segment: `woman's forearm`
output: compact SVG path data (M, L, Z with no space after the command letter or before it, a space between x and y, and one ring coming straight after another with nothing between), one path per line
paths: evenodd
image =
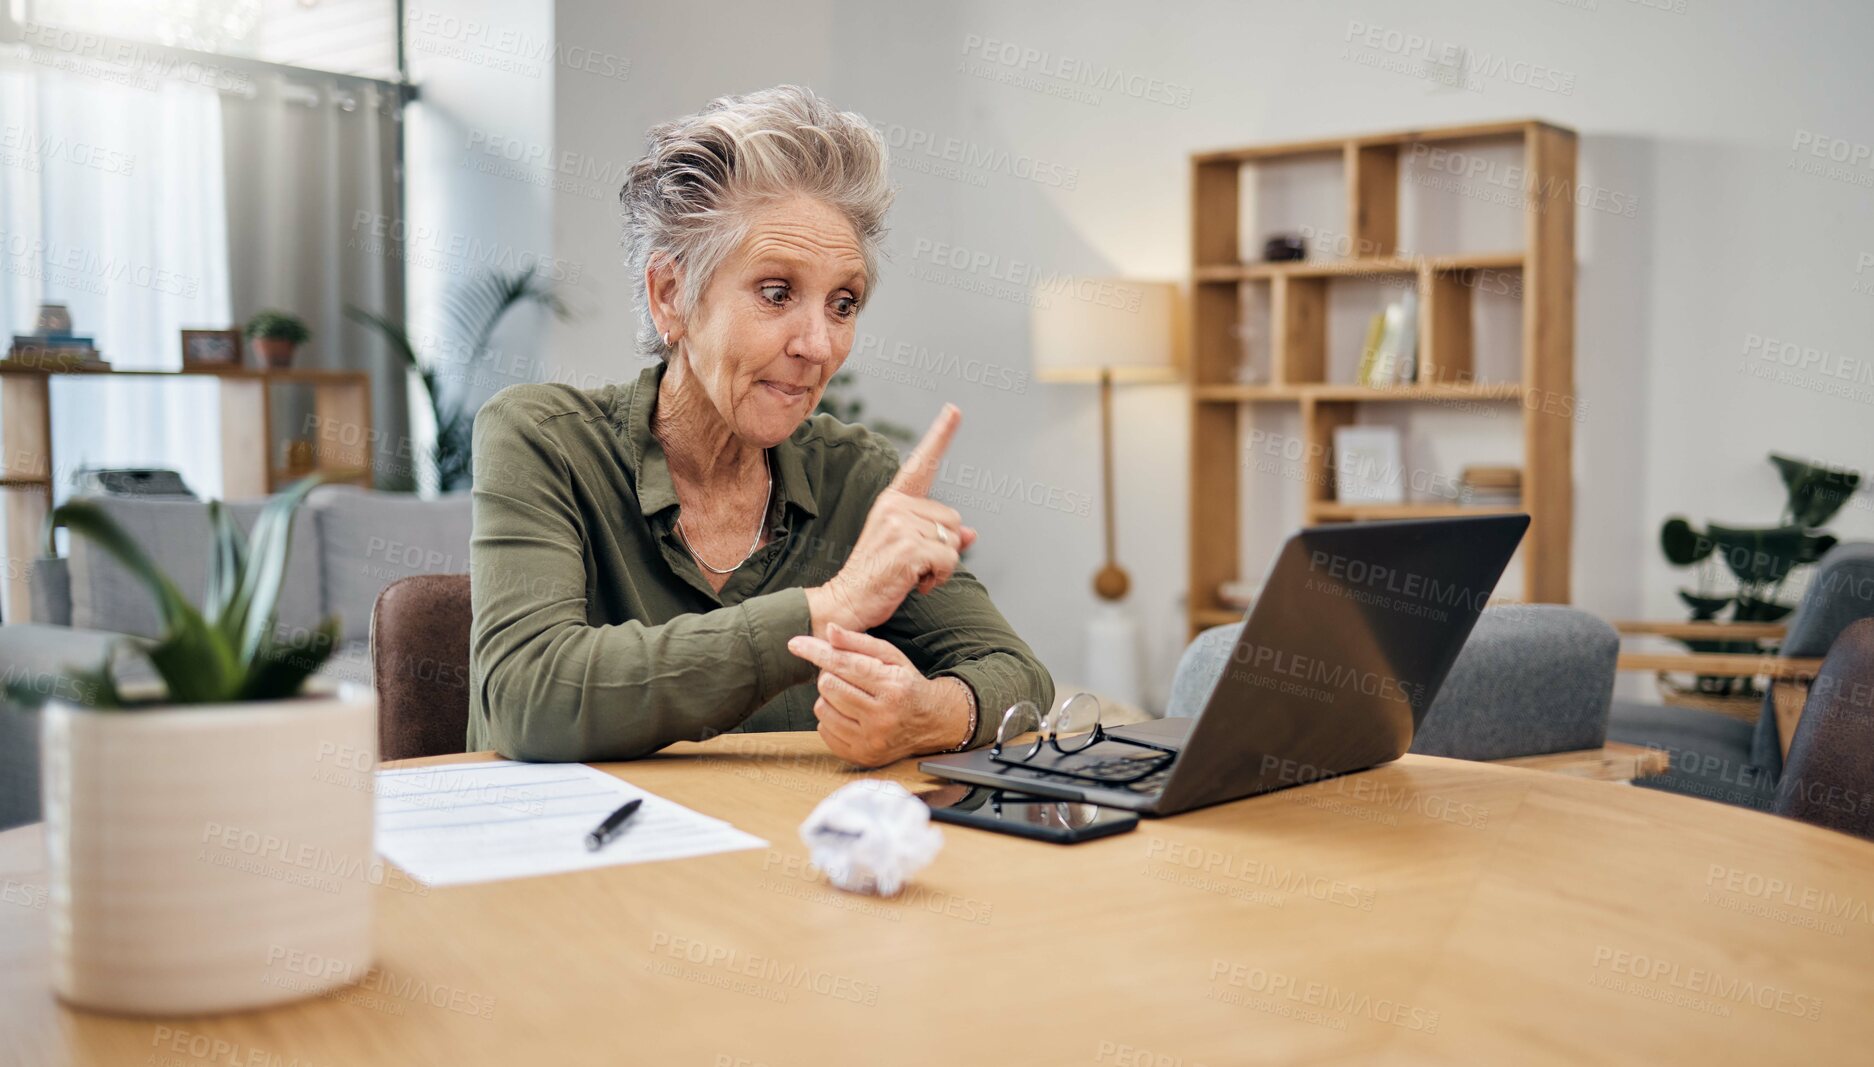
M522 616L503 626L478 627L473 648L493 747L508 757L536 761L620 760L641 757L679 740L701 740L731 729L781 691L811 678L814 670L786 651L787 638L806 632L809 617L803 590L795 589L755 597L734 606L677 618L657 627L636 623L596 627L566 619L538 627Z

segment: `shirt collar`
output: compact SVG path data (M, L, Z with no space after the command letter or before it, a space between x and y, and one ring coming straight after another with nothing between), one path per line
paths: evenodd
M658 392L667 364L658 360L639 374L626 407L624 431L628 453L635 466L635 479L641 512L648 517L679 504L665 453L651 429ZM784 504L791 504L809 516L818 517L818 507L806 471L800 439L807 430L804 422L794 433L773 448L777 496Z

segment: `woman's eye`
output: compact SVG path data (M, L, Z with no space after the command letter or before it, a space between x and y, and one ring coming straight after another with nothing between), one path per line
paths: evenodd
M780 284L763 285L760 290L764 299L777 306L786 300L788 293L788 287Z
M849 318L856 314L858 306L857 300L849 296L843 296L835 299L833 304L836 314L842 318Z

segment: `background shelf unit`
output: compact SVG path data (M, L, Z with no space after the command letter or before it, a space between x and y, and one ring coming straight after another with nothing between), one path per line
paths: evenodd
M1297 410L1309 468L1300 480L1305 523L1528 512L1532 522L1521 551L1524 601L1569 601L1572 503L1573 352L1576 137L1573 131L1536 120L1519 120L1202 152L1192 155L1192 193L1190 630L1239 620L1243 614L1216 601L1218 584L1259 573L1261 562L1239 560L1245 460L1242 414L1274 404ZM1364 405L1506 408L1521 421L1522 498L1520 507L1482 507L1443 502L1348 505L1334 501L1331 461L1334 429L1355 423ZM1457 150L1521 150L1521 248L1420 256L1400 247L1402 164L1425 145ZM1343 242L1348 256L1273 263L1245 262L1240 210L1244 169L1296 161L1338 161L1344 190ZM1417 381L1392 387L1369 387L1333 379L1328 344L1330 287L1367 279L1416 292L1420 303ZM1501 275L1520 278L1511 295L1522 311L1518 381L1481 381L1472 304L1481 282ZM1243 385L1236 380L1242 348L1244 286L1265 287L1254 295L1268 307L1267 382Z
M314 440L316 470L333 482L372 485L370 377L364 372L303 369L258 370L248 369L162 371L103 369L51 370L0 365L0 525L6 533L0 547L0 609L7 623L31 621L30 562L44 553L43 529L53 498L51 378L107 376L117 380L155 382L206 378L217 382L223 500L261 498L312 472L290 472L273 465L273 387L286 384L311 390L319 431Z

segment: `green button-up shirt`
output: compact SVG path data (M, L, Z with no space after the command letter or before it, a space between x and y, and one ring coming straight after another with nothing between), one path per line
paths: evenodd
M812 632L804 588L822 584L840 570L877 495L887 487L900 462L888 441L866 429L816 414L769 452L775 487L769 513L773 538L738 568L719 593L712 588L673 530L679 507L664 452L650 430L664 365L659 362L630 382L587 391L548 383L505 388L481 408L474 424L470 750L494 749L509 757L537 761L592 761L638 758L677 740L696 740L735 730L813 730L816 668L787 651L788 638ZM961 569L929 595L911 592L891 619L871 632L895 645L927 676L953 675L970 686L981 708L973 745L991 741L1003 709L1024 698L1046 710L1054 697L1052 679L972 575Z

